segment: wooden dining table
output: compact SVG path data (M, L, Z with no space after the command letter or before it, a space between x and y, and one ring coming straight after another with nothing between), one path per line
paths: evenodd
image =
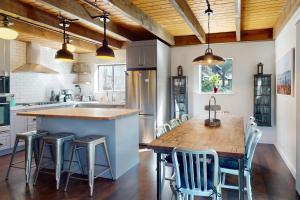
M229 114L219 114L218 118L221 120L221 126L216 128L207 127L204 124L205 117L197 117L190 119L153 141L147 145L149 149L153 149L157 156L157 199L160 200L162 195L160 190L162 182L162 154L171 154L174 148L181 148L198 151L199 150L204 150L213 149L217 152L219 157L228 157L237 159L239 162L239 199L244 200L244 167L245 145L244 123L242 117L236 116Z

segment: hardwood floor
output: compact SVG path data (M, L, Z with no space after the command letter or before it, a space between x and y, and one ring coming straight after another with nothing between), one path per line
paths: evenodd
M69 188L68 192L56 191L55 186L54 176L46 174L41 174L36 187L32 187L32 178L30 184L26 188L24 170L13 169L9 180L5 182L5 174L8 166L9 156L0 157L0 200L60 200L64 199L71 200L77 200L92 199L88 197L88 185L86 181L74 180L70 180ZM273 145L259 144L253 162L253 172L254 176L253 180L254 196L253 200L293 200L300 199L295 190L295 181ZM152 151L144 151L140 153L140 164L131 170L123 176L114 182L110 180L98 179L95 182L94 200L156 200L156 185L155 156ZM224 200L232 200L237 199L238 193L232 190L222 190ZM163 199L171 199L171 193L167 183L163 195ZM24 159L22 152L17 155L18 160ZM233 177L229 177L228 182L237 182Z

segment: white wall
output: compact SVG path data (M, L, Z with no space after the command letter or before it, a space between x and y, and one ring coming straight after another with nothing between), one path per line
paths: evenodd
M296 171L296 110L296 94L293 96L277 95L277 106L276 104L277 116L276 122L277 126L277 141L276 146L282 157L291 171L295 177ZM300 18L300 8L298 10L286 25L278 36L275 41L275 48L276 62L289 51L296 46L296 23ZM296 74L298 70L296 66Z
M81 85L82 90L85 96L86 95L93 95L97 101L101 99L101 97L106 97L107 93L95 93L94 90L94 84L96 83L97 75L95 72L97 68L98 65L113 64L126 64L126 51L125 49L121 49L119 50L114 50L115 55L115 59L100 59L96 58L95 53L90 53L78 54L78 61L81 62L87 63L91 69L91 73L90 77L81 77L84 78L88 78L92 81L90 85ZM114 95L115 100L116 98L116 103L119 102L121 103L125 98L125 92L115 92ZM112 98L112 92L109 92L108 94L110 101Z
M216 94L217 103L221 105L223 110L238 115L243 116L246 121L249 116L253 114L253 101L254 81L253 76L257 71L257 64L261 61L264 65L264 74L272 74L273 86L275 77L274 72L275 61L274 50L274 41L269 41L267 42L248 42L220 44L213 44L212 48L215 53L226 58L233 58L233 94ZM204 53L206 46L204 45L192 45L194 46L177 47L171 48L171 63L172 75L177 75L177 66L182 64L183 68L184 74L188 76L189 82L189 110L192 115L208 114L204 109L204 105L207 105L211 94L200 94L198 91L198 68L192 62L193 59ZM262 142L273 143L276 133L276 129L274 127L268 128L262 127L264 133ZM272 100L273 114L274 112L274 97ZM272 91L274 96L274 87ZM272 117L274 120L274 113Z
M76 75L70 73L72 65L71 63L60 63L55 61L54 58L55 53L57 50L45 47L41 47L41 64L59 72L59 74L52 74L30 73L11 73L11 93L16 95L15 96L17 103L25 103L32 102L49 101L51 89L57 92L61 89L74 89L73 81L76 79ZM26 63L26 43L13 40L15 41L11 41L10 50L10 66L11 70L12 70Z

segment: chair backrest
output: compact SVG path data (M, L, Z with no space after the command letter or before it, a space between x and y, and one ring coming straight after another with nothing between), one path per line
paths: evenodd
M256 128L253 132L251 142L249 146L249 150L246 156L246 165L247 169L251 169L252 166L252 162L256 147L262 135L262 132L258 129Z
M219 183L219 162L218 155L215 150L198 151L194 151L185 149L181 149L175 148L172 153L172 158L174 166L175 172L176 186L180 192L187 194L201 196L208 196L214 193ZM209 180L213 180L210 183Z
M181 122L179 119L171 119L169 125L170 123L171 128L173 129L179 126L180 126Z
M181 117L181 121L184 122L190 119L190 116L187 114L183 114Z
M247 120L245 135L246 135L245 139L246 143L249 137L249 131L252 131L250 129L252 124L255 123L255 118L252 116L250 116L248 122Z
M249 154L249 148L250 150L249 146L251 145L253 138L253 134L254 132L257 128L257 124L255 122L251 122L246 131L246 147L245 145L246 150L246 154Z
M165 129L167 132L173 129L172 128L168 123L166 123L163 125Z
M163 126L157 127L155 132L156 134L156 138L158 138L162 135L166 133L167 131L164 125Z

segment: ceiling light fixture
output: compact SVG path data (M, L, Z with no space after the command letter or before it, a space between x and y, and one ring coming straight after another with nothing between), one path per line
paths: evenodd
M71 39L69 35L66 35L67 49L71 52L75 52L76 48L75 46L71 44L73 40Z
M9 18L7 17L9 16L4 16L3 20L2 21L3 26L1 27L0 28L0 37L1 39L10 40L16 39L18 36L18 32L17 32L14 30L8 27L14 24L15 23L11 22Z
M74 61L74 57L72 53L72 52L69 51L67 45L66 28L70 26L70 22L74 21L76 20L71 20L67 19L60 15L57 17L61 20L60 21L59 25L62 27L63 31L63 40L62 49L61 49L57 51L55 56L55 60L65 62L70 62Z
M220 57L221 56L214 55L212 50L210 47L210 16L213 12L213 11L210 7L210 5L209 0L206 0L207 5L207 9L205 10L205 14L209 15L208 16L208 27L207 42L208 46L206 50L204 55L198 57L193 60L193 63L196 63L202 65L220 65L225 63L225 62L224 58Z
M104 26L104 38L102 44L102 46L97 49L96 52L96 57L102 59L113 59L115 57L114 52L108 45L108 42L106 38L106 23L110 21L109 20L108 14L109 13L105 12L102 14L104 15L96 16L93 18L99 17L102 22L103 20Z

